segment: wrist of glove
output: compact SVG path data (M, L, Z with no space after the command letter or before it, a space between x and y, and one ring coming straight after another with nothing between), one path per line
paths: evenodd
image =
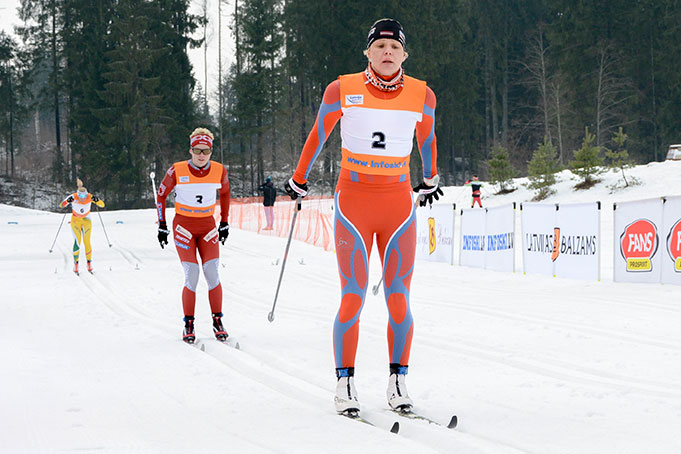
M303 184L295 182L291 177L285 184L284 188L287 194L294 200L299 197L304 198L308 193L308 187L307 183L303 183Z
M223 221L224 222L220 222L219 228L218 230L219 236L219 240L223 246L225 242L229 235L229 225L228 223Z
M414 192L418 193L419 204L422 208L428 204L432 204L434 200L439 200L439 196L443 195L443 191L439 187L439 176L437 175L432 178L423 180L425 181L421 183L413 188Z
M168 240L167 240L169 233L166 222L159 222L158 231L158 236L157 236L159 243L162 248L164 248L164 246L168 244Z
M98 202L100 199L95 195L92 196L92 201L94 202Z

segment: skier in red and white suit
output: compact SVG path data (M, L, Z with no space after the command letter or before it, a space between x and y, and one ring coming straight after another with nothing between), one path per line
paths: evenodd
M388 403L395 410L409 410L412 406L405 384L413 331L413 322L409 302L410 285L414 264L416 241L415 211L409 174L409 161L415 131L423 164L424 180L412 190L419 193L422 207L442 195L436 168L436 140L434 131L436 98L425 82L403 75L402 64L407 57L403 27L393 19L382 19L374 23L369 33L366 54L369 64L364 72L341 76L326 87L315 124L306 141L294 175L284 187L293 199L307 195L307 179L311 168L336 123L341 122L342 155L341 168L335 194L335 242L341 285L341 303L334 325L334 347L337 381L335 403L338 413L359 412L359 405L354 385L354 369L359 329L359 319L367 291L369 255L375 238L383 267L384 291L389 312L388 330L389 362Z
M171 192L175 190L175 216L173 220L173 237L179 257L185 273L185 283L182 294L185 326L183 336L184 342L193 343L195 339L194 327L196 292L199 276L199 266L197 258L197 251L201 258L203 273L209 288L209 298L215 335L218 340L225 341L228 336L222 323L222 288L219 277L219 242L224 243L229 233L228 219L230 200L230 187L226 168L222 164L210 160L213 143L213 134L206 128L196 128L190 136L190 150L191 160L175 162L165 175L157 193L158 239L162 248L166 245L169 232L166 221L166 199ZM219 194L221 222L217 228L214 217L217 191Z

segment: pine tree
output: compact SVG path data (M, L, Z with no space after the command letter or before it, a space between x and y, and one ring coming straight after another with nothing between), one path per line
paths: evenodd
M502 145L498 145L492 148L492 158L486 162L489 167L490 181L494 184L499 184L499 193L505 193L513 191L515 188L507 188L511 183L512 179L516 176L517 172L511 164L508 151Z
M560 170L560 165L558 164L557 151L554 145L545 138L544 143L539 145L537 149L533 152L532 158L528 164L528 170L530 182L527 187L538 191L533 200L542 200L555 192L551 187L556 181L555 173Z
M605 159L600 155L601 147L593 144L595 139L595 135L589 132L588 126L585 130L585 135L581 147L574 151L574 160L570 162L570 167L573 173L579 176L584 180L575 187L579 189L587 189L600 180L595 178L606 170L602 167Z
M632 167L633 165L628 152L624 147L624 145L628 137L623 131L623 127L619 127L618 132L614 135L612 139L617 146L616 150L605 149L605 156L610 160L609 167L613 169L621 171L622 178L624 182L624 187L628 187L630 184L625 174L625 169ZM632 178L631 184L636 184L636 179ZM618 183L615 183L611 189L615 189Z

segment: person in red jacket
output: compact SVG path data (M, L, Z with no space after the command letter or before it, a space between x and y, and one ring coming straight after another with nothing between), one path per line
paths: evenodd
M412 189L418 193L422 207L443 193L438 184L436 140L434 128L436 97L425 82L405 75L401 65L407 57L405 36L401 24L393 19L381 19L373 24L369 32L366 50L368 65L364 71L341 76L326 87L315 124L306 141L295 172L284 187L293 199L307 195L307 181L312 166L335 125L339 120L342 145L341 168L335 194L335 245L341 284L341 300L333 331L333 340L337 382L334 402L337 412L353 416L358 414L360 407L354 384L355 360L359 331L359 321L367 290L369 256L375 239L383 267L384 292L389 314L387 333L389 355L388 404L396 411L410 411L413 404L407 392L406 381L414 325L410 307L410 286L414 265L416 242L415 208L410 180L409 163L415 132L423 165L423 181Z
M472 198L471 209L477 203L481 209L482 208L481 197L481 188L483 187L483 183L479 180L477 175L473 175L472 180L468 180L465 182L465 186L470 186L472 190Z
M182 300L185 324L183 334L183 340L188 343L194 343L196 337L194 328L196 292L200 271L196 252L201 258L203 273L209 288L209 300L212 316L214 334L218 340L225 341L228 336L222 322L222 288L219 277L219 241L223 245L229 234L228 220L230 200L230 187L226 168L222 164L210 160L213 144L213 134L206 128L197 128L190 135L190 153L191 159L174 163L167 172L158 190L157 196L158 240L162 248L168 244L168 229L165 211L167 197L174 189L175 195L175 216L173 220L173 238L185 275L185 283L182 293ZM216 193L219 193L220 212L221 220L217 228L214 216L216 202Z

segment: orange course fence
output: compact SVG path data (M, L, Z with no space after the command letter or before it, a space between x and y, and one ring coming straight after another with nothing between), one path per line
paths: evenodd
M262 197L231 199L229 222L231 227L257 232L264 235L271 235L281 237L288 237L291 221L295 207L295 202L286 197L278 197L274 205L273 230L263 230L266 225L264 208L262 202ZM333 197L329 196L305 197L302 203L302 208L297 217L293 238L323 248L328 251L334 249L333 232Z

